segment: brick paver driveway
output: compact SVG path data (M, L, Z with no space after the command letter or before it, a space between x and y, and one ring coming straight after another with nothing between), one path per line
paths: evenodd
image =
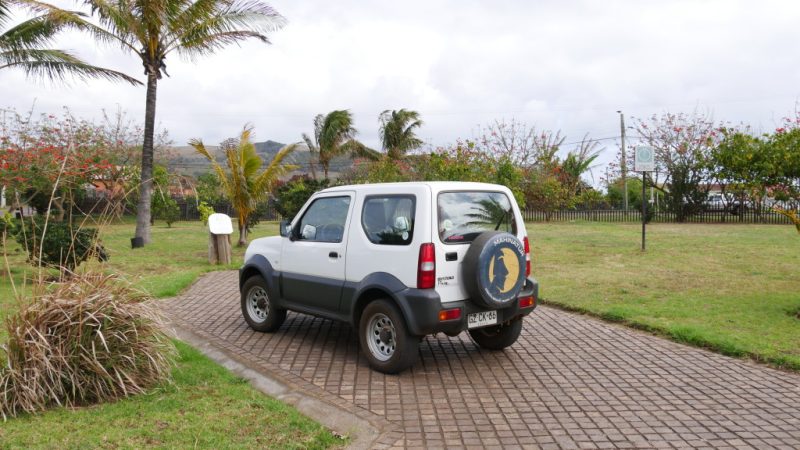
M382 434L374 446L437 447L619 448L704 447L800 448L800 376L681 345L588 318L542 306L527 319L521 340L503 353L480 350L465 333L455 339L439 334L422 340L420 361L413 369L393 377L371 371L359 352L356 337L348 326L291 312L284 326L274 334L252 332L241 317L236 272L220 272L206 275L187 292L166 304L167 313L179 323L223 349L290 380L295 387L379 424Z

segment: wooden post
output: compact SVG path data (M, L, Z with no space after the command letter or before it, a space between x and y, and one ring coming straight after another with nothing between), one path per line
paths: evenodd
M232 250L231 243L229 234L220 234L216 235L212 233L209 233L208 254L209 263L217 265L230 265L232 258L231 254Z
M214 234L209 232L208 249L208 258L209 264L217 265L219 261L218 258L216 239Z
M226 265L231 264L231 245L230 236L233 232L231 218L224 214L215 213L210 215L208 223L209 227L208 256L209 263L217 265L221 264Z
M230 234L222 234L220 235L215 235L217 244L218 258L219 264L225 265L229 265L232 259L231 256L231 247Z

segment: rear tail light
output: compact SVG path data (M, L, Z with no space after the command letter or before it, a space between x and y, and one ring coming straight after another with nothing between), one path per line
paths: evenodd
M526 277L531 275L531 261L530 246L528 237L526 236L524 239L524 247L526 262Z
M436 275L435 249L433 243L425 243L420 246L418 265L417 284L417 289L431 289L435 287Z
M535 300L533 296L528 296L530 297L521 297L519 300L519 307L522 308L526 308L534 306L535 302Z
M453 308L455 309L441 310L439 313L439 321L446 321L459 319L461 316L461 308Z

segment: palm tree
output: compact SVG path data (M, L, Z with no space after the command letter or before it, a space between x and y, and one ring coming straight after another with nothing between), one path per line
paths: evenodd
M264 43L270 43L266 34L280 28L284 22L283 17L271 7L259 0L84 0L99 20L99 26L93 30L99 40L115 44L141 58L147 80L146 101L141 169L141 183L137 211L136 237L142 238L145 243L150 242L150 204L152 192L152 179L156 102L158 81L167 73L165 61L168 54L174 53L191 59L211 54L231 44L239 43L249 38L253 38Z
M354 139L357 132L353 125L352 114L347 110L334 110L326 115L320 114L315 117L314 124L314 141L305 132L302 136L312 156L311 168L313 177L317 178L313 163L314 156L322 167L327 180L331 160L338 156L348 153L353 157L362 157L374 160L378 159L379 155L375 150L370 149L358 141Z
M296 166L283 163L284 159L294 151L298 144L291 144L284 147L276 154L264 170L259 173L263 160L257 155L255 147L251 140L253 127L246 124L238 139L228 139L221 144L221 148L225 155L228 169L226 170L206 148L201 140L192 139L189 143L197 152L209 160L226 196L237 212L239 237L238 245L243 246L247 244L247 225L249 217L255 210L259 202L266 200L279 177L297 168Z
M91 65L68 51L47 48L58 32L67 29L86 29L92 27L84 20L85 16L77 12L67 11L46 3L19 0L14 3L27 7L37 15L0 33L0 69L19 68L25 71L27 75L53 80L64 80L68 74L80 79L95 78L103 78L113 81L123 81L136 85L142 85L139 81L120 72ZM4 28L9 19L9 10L10 2L0 0L0 29Z
M593 164L600 154L600 150L596 150L599 145L597 141L589 140L586 135L576 150L570 152L565 158L560 167L562 178L566 186L574 196L579 192L581 185L581 176L586 172L594 168Z
M379 115L380 129L380 135L382 142L383 149L391 160L398 160L403 158L408 151L419 147L423 144L422 140L417 137L414 130L419 128L423 123L418 112L404 109L398 110L386 110Z

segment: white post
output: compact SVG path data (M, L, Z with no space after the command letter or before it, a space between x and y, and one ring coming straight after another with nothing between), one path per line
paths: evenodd
M0 209L4 209L6 206L6 197L5 199L6 187L4 186L3 185L1 190L0 188Z

